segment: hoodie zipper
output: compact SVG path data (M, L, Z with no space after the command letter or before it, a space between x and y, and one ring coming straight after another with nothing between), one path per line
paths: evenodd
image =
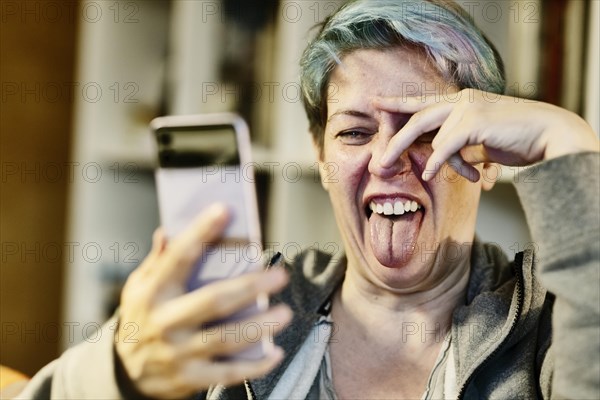
M516 254L515 258L514 269L517 276L516 286L515 288L517 292L517 303L516 305L517 309L512 321L509 331L507 335L500 345L495 348L493 352L488 355L476 368L473 372L467 379L460 389L457 399L460 400L464 399L465 393L468 386L479 371L483 369L488 362L497 355L500 350L514 332L517 322L521 318L524 297L523 288L524 284L523 279L523 252Z
M248 397L248 400L253 400L257 399L257 398L251 385L249 381L248 380L244 380L244 385L245 385Z

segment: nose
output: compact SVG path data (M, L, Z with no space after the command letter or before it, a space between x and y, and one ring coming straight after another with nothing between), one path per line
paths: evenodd
M374 148L369 162L368 169L370 173L383 179L388 179L401 174L411 172L411 161L408 155L408 150L404 152L396 162L389 167L384 167L380 165L380 160L386 147L378 145L376 149Z
M380 161L391 139L396 134L397 130L393 125L389 127L380 126L380 130L377 134L376 139L371 142L371 157L369 161L368 168L369 173L383 179L388 179L401 174L410 172L412 168L411 161L408 150L402 153L395 163L388 167L381 166Z

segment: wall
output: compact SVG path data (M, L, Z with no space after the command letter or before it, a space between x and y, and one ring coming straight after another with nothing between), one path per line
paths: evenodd
M59 327L62 292L65 232L66 193L68 182L68 157L73 99L72 87L75 51L76 2L56 3L49 9L44 2L29 2L3 1L0 27L0 69L2 92L0 107L0 140L1 170L0 210L1 218L0 316L1 322L0 363L30 374L57 356L59 347Z

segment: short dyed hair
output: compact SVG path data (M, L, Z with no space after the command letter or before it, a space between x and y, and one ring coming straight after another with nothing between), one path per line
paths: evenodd
M359 49L387 49L395 47L417 48L423 51L445 80L461 89L472 88L500 94L505 91L505 75L502 61L496 49L475 24L467 12L454 2L441 0L356 0L346 4L323 22L316 37L305 50L300 61L302 98L309 122L310 131L316 144L322 150L327 111L327 89L331 73L343 56Z

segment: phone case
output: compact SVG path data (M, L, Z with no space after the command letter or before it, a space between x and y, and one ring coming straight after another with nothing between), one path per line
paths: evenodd
M231 278L247 272L262 269L262 251L253 170L250 161L250 146L248 129L245 123L239 116L229 113L192 116L174 116L156 118L151 124L152 130L156 133L160 159L162 145L158 135L168 132L186 135L202 134L213 126L223 130L229 126L235 133L235 142L237 146L238 162L213 165L194 166L194 155L190 156L189 151L180 157L185 161L177 162L178 153L176 148L169 148L171 158L155 171L160 218L168 239L174 237L185 229L200 212L215 202L222 202L230 208L231 219L221 242L216 244L203 243L203 255L196 261L187 283L187 290L192 291L217 280ZM215 321L213 325L229 322L237 323L253 314L265 309L268 305L268 300L258 298L256 304L223 321ZM272 344L263 341L232 357L239 359L260 359ZM250 333L241 326L240 332ZM204 328L210 331L210 326Z

